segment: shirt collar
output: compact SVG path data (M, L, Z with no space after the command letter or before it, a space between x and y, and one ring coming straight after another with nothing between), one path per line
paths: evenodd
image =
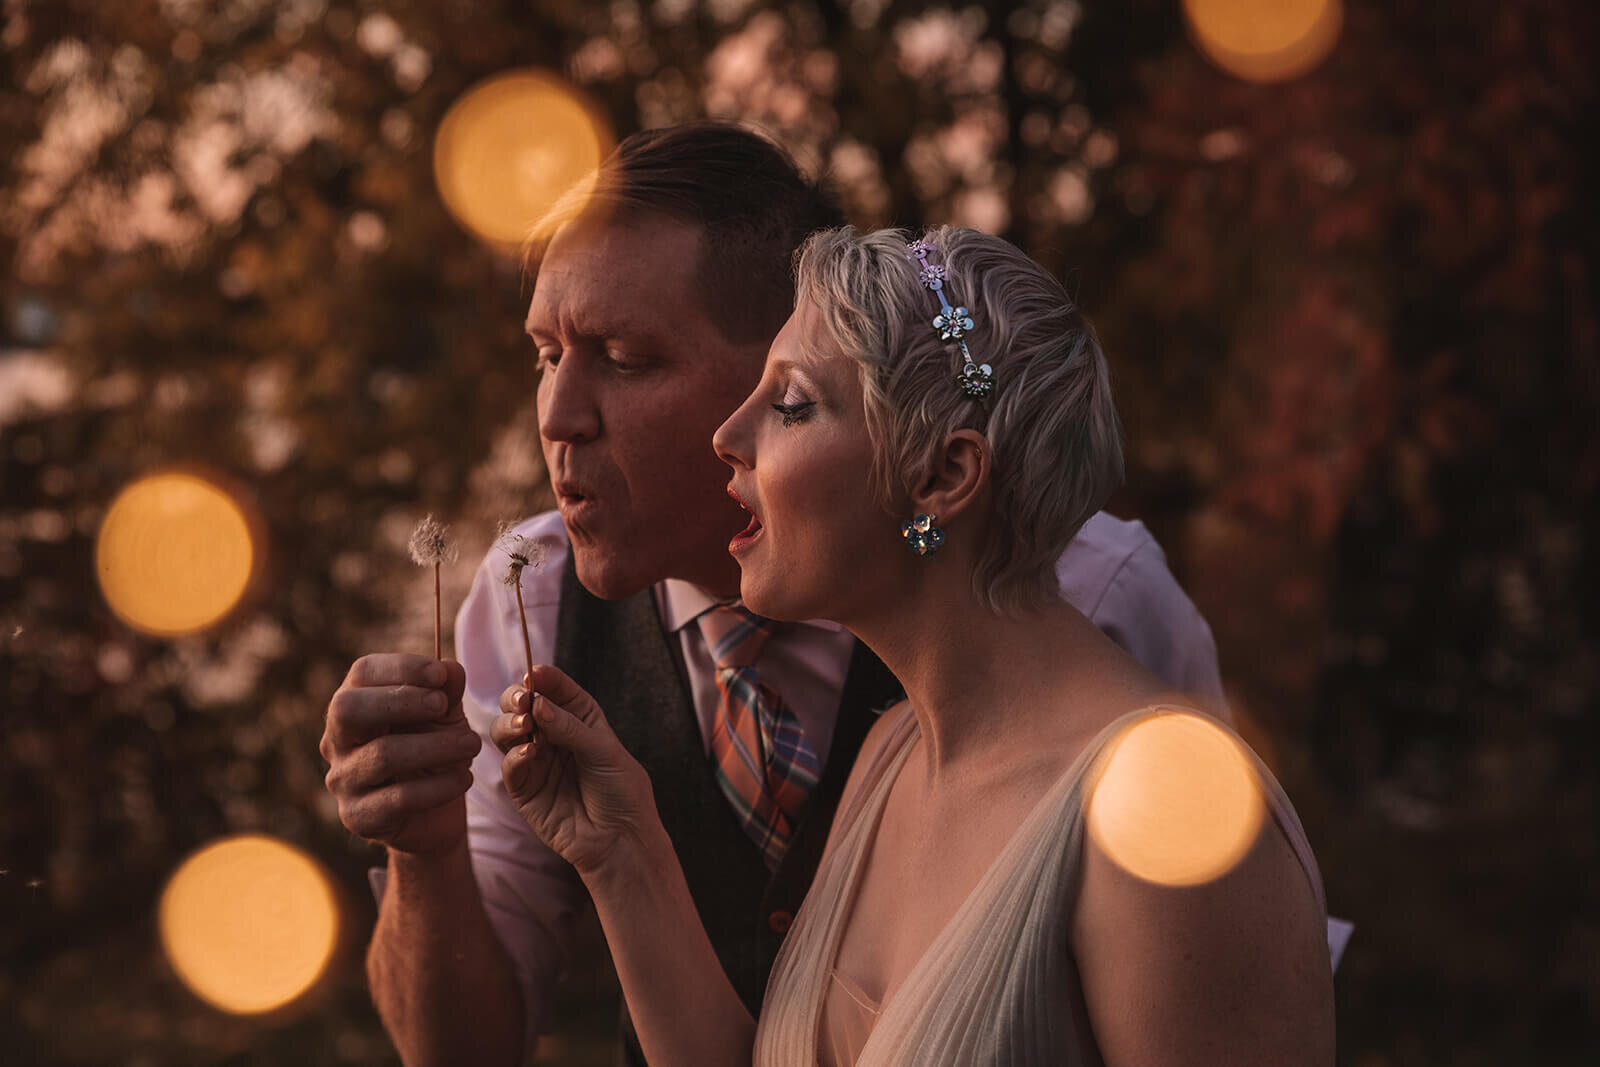
M675 633L694 621L709 608L721 602L703 589L687 581L676 579L665 579L652 587L660 615L669 630ZM840 624L830 620L815 619L799 623L836 633L846 629Z

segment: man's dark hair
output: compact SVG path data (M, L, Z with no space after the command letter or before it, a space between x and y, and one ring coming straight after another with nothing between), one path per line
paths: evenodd
M538 267L549 241L562 224L579 219L622 221L659 217L704 227L697 264L684 264L701 296L705 313L726 339L738 343L765 343L775 336L794 306L793 256L810 233L842 225L845 219L833 196L818 183L808 180L784 149L752 131L724 123L702 121L642 131L625 138L601 164L591 191L575 190L535 227L524 252L524 267L530 287L536 282Z

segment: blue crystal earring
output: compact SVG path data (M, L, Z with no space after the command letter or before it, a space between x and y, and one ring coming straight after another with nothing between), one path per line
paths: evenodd
M910 550L921 556L933 555L945 539L944 531L935 525L936 516L919 512L912 520L902 523L902 533Z

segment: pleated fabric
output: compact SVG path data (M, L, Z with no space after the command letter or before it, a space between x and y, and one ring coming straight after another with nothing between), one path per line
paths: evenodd
M853 982L831 970L890 788L919 735L909 707L892 729L849 810L840 813L836 835L776 960L759 1020L754 1061L757 1067L852 1064L862 1067L932 1067L1034 1067L1045 1064L1100 1067L1101 1061L1072 1006L1082 1004L1081 988L1069 948L1084 833L1083 798L1105 747L1140 719L1181 709L1147 708L1125 714L1098 734L1023 822L972 892L885 1005L872 1005ZM1321 880L1297 817L1271 773L1257 760L1267 803L1304 865L1320 906L1323 902Z

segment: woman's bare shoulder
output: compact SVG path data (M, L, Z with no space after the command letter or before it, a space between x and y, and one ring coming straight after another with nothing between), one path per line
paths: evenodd
M1108 752L1087 800L1080 890L1073 923L1073 945L1097 1039L1111 1059L1147 1057L1164 1062L1216 1062L1212 1052L1236 1063L1331 1063L1332 994L1321 903L1294 849L1273 815L1255 761L1230 730L1201 713L1159 707L1133 724Z

